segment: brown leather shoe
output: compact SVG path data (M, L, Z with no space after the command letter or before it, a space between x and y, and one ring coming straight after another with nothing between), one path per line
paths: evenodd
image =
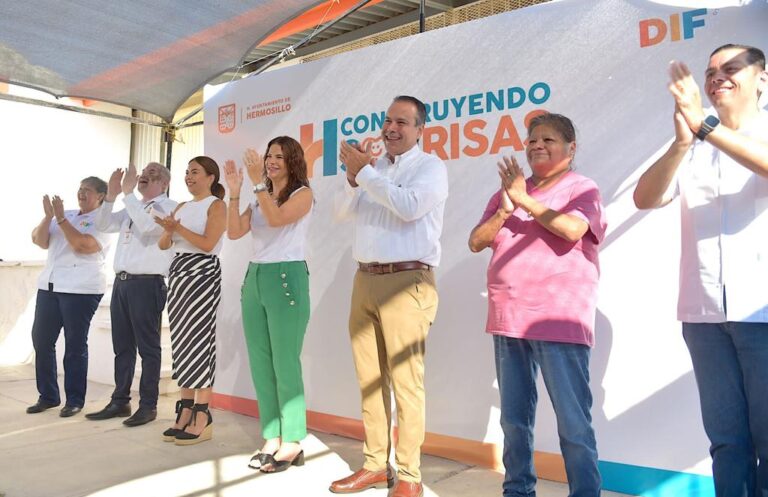
M365 469L361 469L347 477L333 482L329 488L330 492L343 494L360 492L370 488L391 488L394 484L394 480L391 468L388 465L386 470L378 471L369 471Z
M392 490L391 490L388 497L423 497L423 485L419 482L408 482L399 480Z

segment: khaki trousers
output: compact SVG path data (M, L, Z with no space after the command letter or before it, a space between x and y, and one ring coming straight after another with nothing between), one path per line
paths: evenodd
M399 479L404 481L421 482L420 463L420 449L424 440L425 426L424 359L426 337L437 312L438 300L433 271L427 270L409 270L390 274L375 275L361 271L356 272L353 287L349 327L353 355L362 398L362 417L365 431L364 452L364 468L371 471L385 470L391 448L391 394L394 389L398 430L398 441L395 453Z

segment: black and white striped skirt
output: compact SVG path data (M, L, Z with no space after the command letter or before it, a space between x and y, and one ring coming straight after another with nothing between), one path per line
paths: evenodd
M177 380L180 387L194 389L212 387L214 381L216 357L216 315L221 296L221 270L218 257L214 255L191 253L177 253L170 266L169 279L168 311L172 354L173 378Z

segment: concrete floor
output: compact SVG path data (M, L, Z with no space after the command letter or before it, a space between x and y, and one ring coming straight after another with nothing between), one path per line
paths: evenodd
M294 467L280 474L262 474L246 467L252 451L261 444L257 419L224 411L214 411L214 439L188 448L162 442L161 432L172 423L175 398L161 397L156 421L140 427L125 428L119 419L94 422L85 419L82 413L70 418L59 418L57 408L33 415L25 414L25 408L37 399L33 366L0 367L0 497L155 497L226 497L263 495L270 496L329 496L328 486L332 480L343 477L362 464L361 442L312 431L303 444L307 462L303 467ZM463 496L501 496L502 475L493 471L431 456L422 456L422 467L426 496L454 497ZM91 382L88 387L88 402L83 412L99 410L108 402L112 387ZM537 489L538 497L567 496L567 485L540 480ZM368 490L361 494L366 497L386 496L386 490ZM604 491L605 497L622 495Z

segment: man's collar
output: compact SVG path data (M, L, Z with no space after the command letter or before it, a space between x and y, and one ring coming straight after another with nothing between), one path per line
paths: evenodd
M405 152L399 155L395 156L393 160L389 154L385 154L387 159L393 164L397 164L401 161L406 159L419 153L420 150L417 142L412 148Z
M142 197L142 203L147 204L151 202L158 202L162 200L166 197L166 193L162 191L162 193L155 197L151 199L145 200Z

